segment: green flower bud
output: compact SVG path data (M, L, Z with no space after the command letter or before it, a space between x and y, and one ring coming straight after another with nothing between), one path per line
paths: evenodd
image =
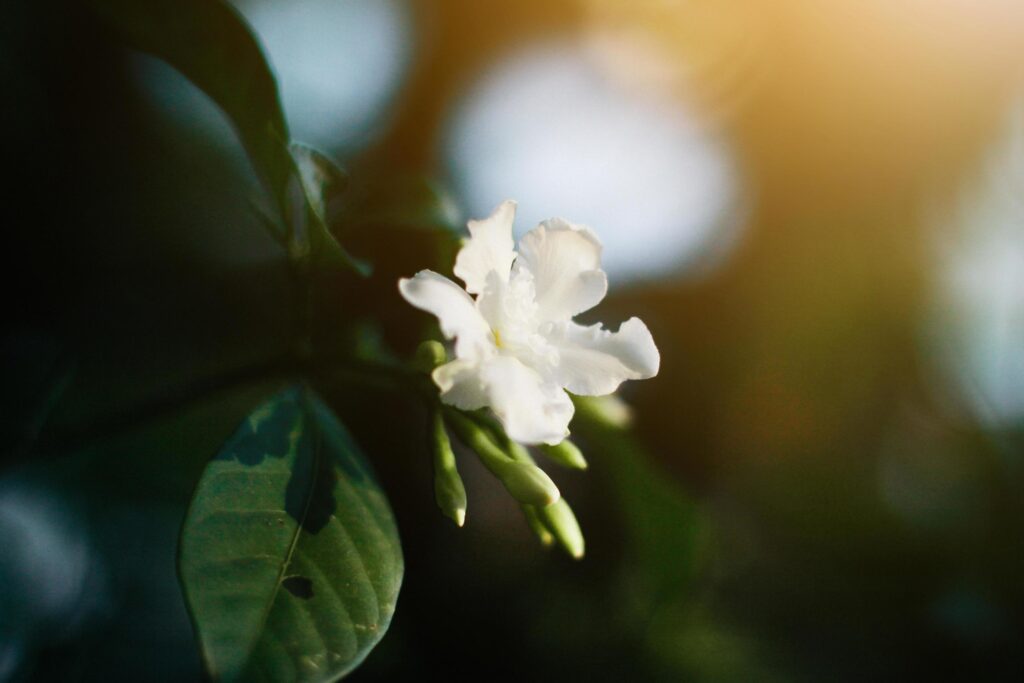
M537 508L537 514L544 527L551 533L567 553L575 559L580 559L584 556L585 546L584 539L577 520L569 505L563 498L545 507Z
M541 506L546 506L558 500L560 496L559 490L546 473L534 464L527 453L524 460L513 460L508 453L499 446L490 432L454 409L445 408L445 419L463 442L477 453L481 461L503 484L512 496L522 503Z
M466 491L462 480L457 470L455 459L440 411L434 411L431 417L432 427L431 441L434 469L434 485L435 499L442 512L460 527L464 525L467 503Z
M506 451L511 458L516 461L536 465L536 462L526 447L516 442L509 440L505 442Z
M551 532L545 527L538 514L537 510L534 506L522 505L522 509L528 525L538 538L540 542L545 548L550 547L554 544L555 539Z
M547 474L534 464L507 460L500 464L492 471L501 481L510 494L519 502L530 505L546 506L551 504L560 499L560 493L557 487Z
M568 439L565 439L558 444L553 446L545 444L540 446L540 450L550 459L560 465L575 469L586 470L588 465L580 449L572 442Z
M421 343L416 350L415 359L415 363L416 367L424 372L430 373L438 366L447 361L447 352L442 344L433 340L428 340Z
M633 412L631 407L615 394L610 394L605 396L595 397L588 397L574 396L573 401L576 407L578 415L595 421L612 428L623 429L629 428L633 421Z

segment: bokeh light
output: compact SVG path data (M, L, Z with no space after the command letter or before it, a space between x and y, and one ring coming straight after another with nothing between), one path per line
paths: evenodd
M398 87L410 60L413 33L408 8L402 0L299 0L287 2L268 0L240 0L238 7L259 34L278 77L284 103L295 137L329 149L346 150L362 147L379 128L386 108Z
M400 0L302 0L284 3L267 0L239 0L236 6L255 29L278 80L281 96L294 138L343 154L357 150L368 144L386 121L385 110L396 93L409 64L413 41L408 7ZM136 81L145 98L169 120L191 128L219 147L237 149L227 121L207 97L173 69L153 58L138 54L133 60Z
M931 329L942 365L957 384L962 395L978 417L993 426L1009 426L1024 421L1024 105L1018 104L1010 115L1007 129L992 147L982 169L939 230L938 257L940 261L937 318Z
M12 680L23 674L38 650L78 635L107 599L105 571L80 518L81 512L72 506L57 492L30 477L14 475L0 480L0 544L4 549L0 569L0 660L0 680Z
M715 262L736 239L740 194L737 165L726 143L681 102L634 89L628 89L608 77L590 50L562 43L536 46L511 57L486 74L465 98L450 125L446 142L447 159L456 189L471 216L484 216L504 198L520 201L516 227L521 235L541 220L556 215L592 227L605 244L605 267L617 278L655 277Z

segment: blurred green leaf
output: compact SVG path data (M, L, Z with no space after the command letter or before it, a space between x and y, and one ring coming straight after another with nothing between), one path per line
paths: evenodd
M685 593L698 571L705 542L705 521L700 514L697 504L663 472L657 468L650 453L628 430L609 421L600 400L584 397L573 397L577 410L573 430L586 440L588 454L596 461L594 469L605 477L619 506L637 576L637 587L645 592L652 603L660 605Z
M346 222L352 226L375 226L404 229L437 231L449 238L454 238L460 234L459 212L456 203L447 190L431 177L418 174L395 174L390 168L385 172L380 172L374 182L355 188L349 204Z
M391 620L403 574L403 557L390 507L349 434L322 402L306 388L295 387L278 394L255 409L206 468L196 490L182 529L179 558L180 576L208 669L216 681L276 680L331 681L356 667L383 635Z
M394 173L393 168L370 173L347 194L340 219L331 225L335 235L358 250L359 254L368 254L375 266L387 271L387 278L391 278L392 272L405 274L423 268L433 268L445 273L449 270L457 252L462 234L457 206L449 192L432 178L420 174ZM407 247L396 254L395 244L400 242Z
M328 225L327 207L332 197L341 193L348 185L348 175L328 155L302 143L292 143L289 148L297 171L306 205L307 233L311 254L314 260L325 265L339 264L352 267L362 275L370 275L369 265L351 256L340 244L330 231Z
M332 195L340 194L348 186L348 173L341 168L326 154L310 146L301 143L293 142L289 147L300 175L310 208L325 222L327 217L326 212L328 202Z
M308 218L309 230L301 239L308 239L308 249L298 249L300 254L311 251L314 259L329 265L345 265L365 275L368 267L349 256L327 229L325 210L328 193L344 188L345 174L325 155L302 145L292 144L276 81L258 40L243 18L227 3L220 0L195 0L135 2L131 0L90 0L99 16L130 46L159 57L177 69L218 104L234 125L258 175L272 198L276 211L284 223L293 224L301 215ZM296 212L290 189L293 176L298 176L304 206ZM292 225L289 247L295 256L298 232ZM274 236L281 240L281 232L272 221L264 221Z
M283 216L287 205L287 186L293 170L287 147L290 137L275 78L256 38L242 17L227 3L220 0L91 0L91 4L104 21L130 46L160 58L177 69L218 104L233 123L253 164Z

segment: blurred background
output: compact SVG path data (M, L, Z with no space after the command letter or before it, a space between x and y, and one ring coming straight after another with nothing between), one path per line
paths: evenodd
M461 460L470 498L466 529L456 530L434 507L423 415L398 397L321 388L367 452L395 510L406 556L406 578L391 631L350 680L463 679L717 681L784 680L1022 680L1024 668L1024 4L1010 0L719 1L611 0L236 0L274 66L294 136L333 152L352 173L351 190L335 214L343 242L378 266L366 284L339 278L321 303L320 337L343 346L357 328L405 354L421 339L423 320L399 299L393 282L431 264L436 226L458 227L509 197L519 200L518 232L554 215L590 225L602 239L613 290L594 319L644 318L662 350L662 374L622 392L634 415L633 436L580 433L591 471L553 474L577 509L589 545L582 563L539 548L514 504L470 457ZM5 6L0 65L5 90L6 224L0 537L0 681L191 681L200 679L199 661L174 570L175 543L188 497L207 459L275 382L259 371L287 342L290 298L282 256L248 204L257 184L228 121L202 93L164 63L123 48L76 2ZM199 381L208 396L170 413L160 407Z

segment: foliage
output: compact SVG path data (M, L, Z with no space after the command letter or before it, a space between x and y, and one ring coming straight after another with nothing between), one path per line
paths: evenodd
M257 406L206 469L199 483L182 530L179 564L182 581L211 675L225 681L285 680L332 681L357 665L386 631L394 609L402 574L402 556L394 521L385 499L351 437L323 403L305 387L293 387Z

